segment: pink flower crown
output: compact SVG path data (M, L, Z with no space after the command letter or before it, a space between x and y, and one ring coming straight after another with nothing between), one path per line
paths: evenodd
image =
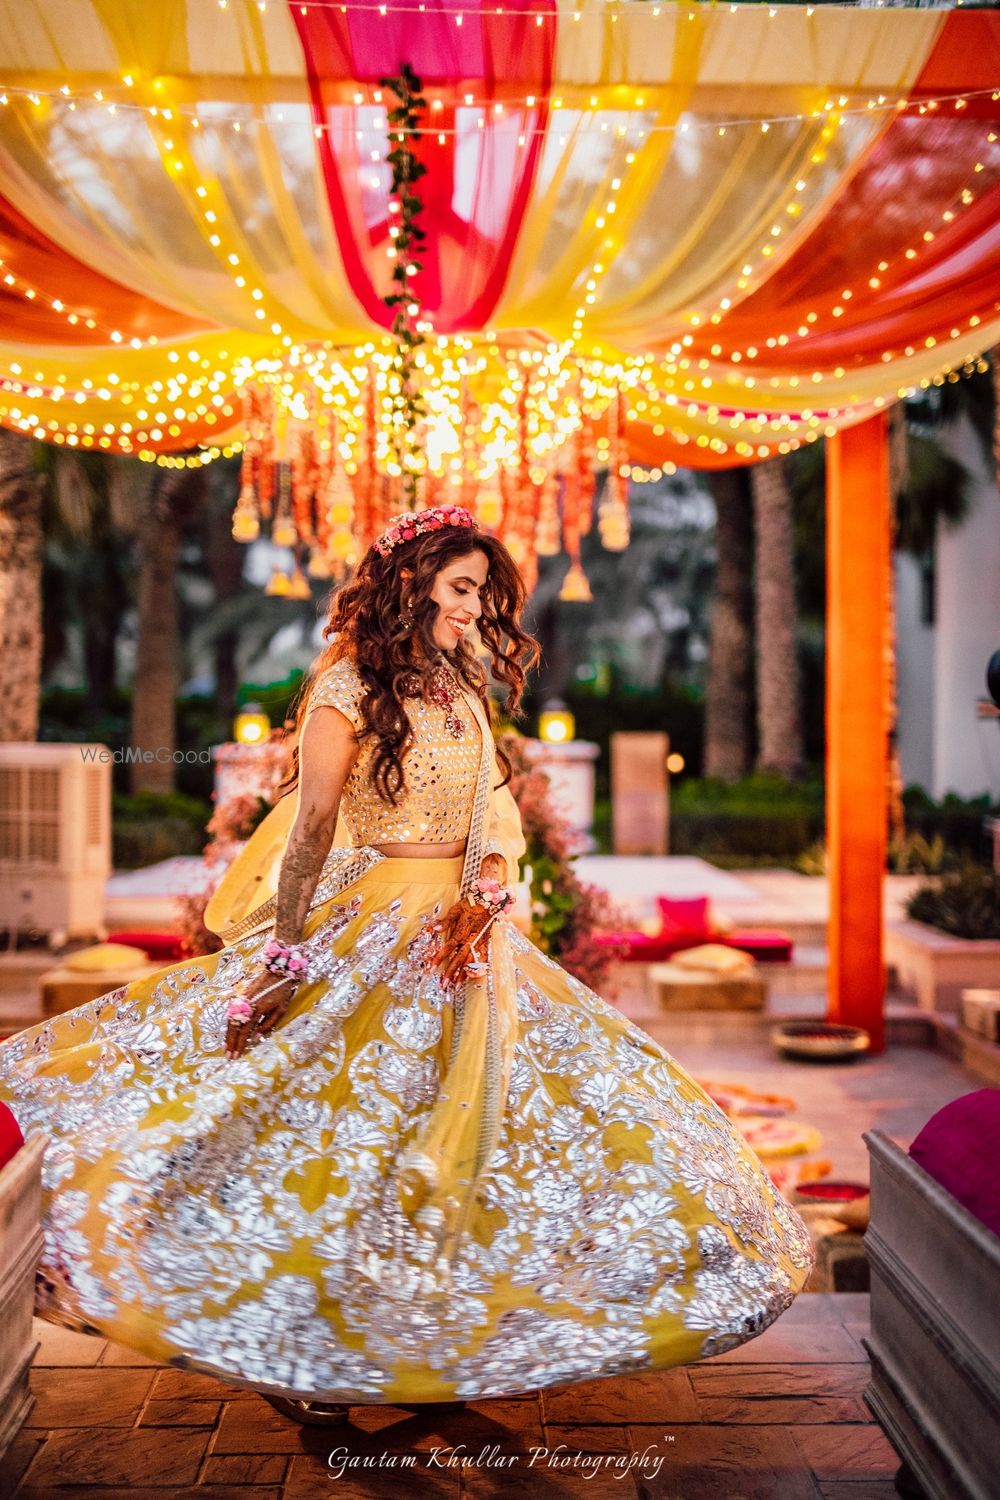
M388 556L395 547L418 536L450 526L468 528L476 528L475 520L469 511L457 505L446 505L415 512L406 512L392 518L388 527L375 539L373 546L382 557Z

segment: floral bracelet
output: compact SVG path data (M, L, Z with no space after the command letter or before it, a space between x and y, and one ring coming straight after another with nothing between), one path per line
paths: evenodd
M470 902L481 907L493 918L504 915L512 909L516 900L515 893L508 887L503 886L495 879L483 877L476 880L473 884L468 898Z
M277 938L270 938L263 950L263 960L265 969L272 974L299 980L305 977L308 965L307 959L301 947L283 944Z

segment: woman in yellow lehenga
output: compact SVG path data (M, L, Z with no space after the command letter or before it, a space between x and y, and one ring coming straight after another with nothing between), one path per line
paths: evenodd
M407 515L381 535L335 600L305 706L297 756L297 795L284 797L232 868L211 906L226 946L217 954L172 966L21 1034L0 1047L0 1092L26 1132L47 1132L39 1314L120 1342L162 1361L256 1390L293 1415L338 1417L338 1403L421 1403L490 1396L700 1360L760 1334L800 1291L812 1263L808 1234L730 1121L659 1045L510 925L502 882L515 880L524 839L491 732L486 677L465 634L475 624L515 712L538 644L519 627L525 589L509 552L457 506Z

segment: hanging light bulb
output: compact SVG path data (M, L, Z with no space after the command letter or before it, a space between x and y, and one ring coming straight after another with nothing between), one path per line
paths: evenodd
M573 561L566 574L559 595L559 599L564 602L592 602L593 597L588 580L579 562Z
M311 599L312 593L308 578L297 563L288 582L287 598L299 600Z
M291 578L289 574L277 566L273 572L265 588L265 594L276 597L289 597L291 590Z
M271 538L275 545L282 547L294 547L298 540L298 535L293 521L289 515L276 517L272 529Z
M310 553L307 564L306 572L310 578L318 580L327 580L332 576L330 564L323 552L318 548L314 548Z

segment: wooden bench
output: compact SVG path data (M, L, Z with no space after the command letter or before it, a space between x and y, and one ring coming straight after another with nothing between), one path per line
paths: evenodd
M46 1139L38 1134L25 1143L0 1171L0 1459L4 1454L29 1413L34 1399L29 1390L29 1371L38 1347L33 1335L35 1271L42 1244L40 1221L42 1162Z
M880 1130L864 1134L871 1161L871 1221L864 1241L871 1274L871 1335L864 1341L873 1366L865 1400L904 1462L897 1484L901 1494L940 1500L989 1500L998 1493L997 1468L1000 1445L1000 1239Z

